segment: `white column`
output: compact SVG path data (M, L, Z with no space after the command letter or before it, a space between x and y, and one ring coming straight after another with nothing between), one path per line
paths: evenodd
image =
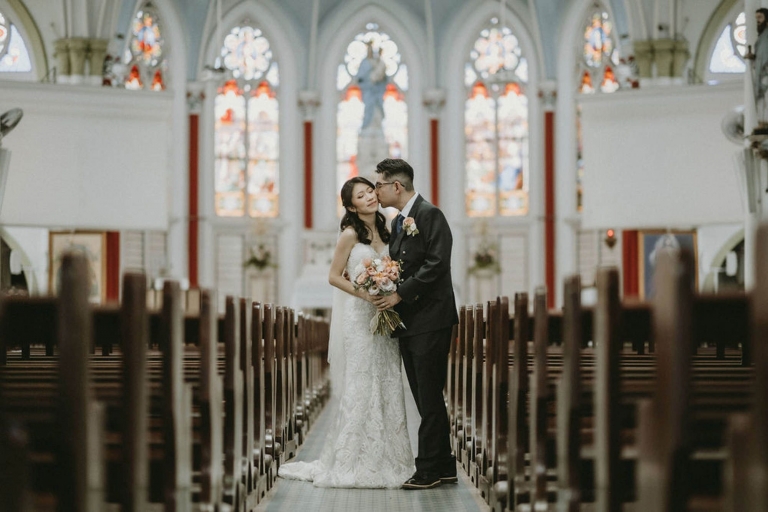
M580 219L577 209L577 191L576 186L577 158L576 103L575 84L572 79L559 80L556 88L557 98L551 98L549 102L556 101L555 136L555 249L555 292L557 306L562 305L562 284L566 276L578 273L576 252L577 242L577 234L580 223ZM551 95L552 91L543 93ZM549 88L555 88L553 83Z
M308 73L306 82L310 88L316 83L317 55L317 37L319 18L319 0L313 0L313 4L311 26L310 33L309 54Z
M755 231L761 215L761 209L759 203L755 212L751 213L747 207L745 219L745 260L744 278L745 290L751 290L754 285L754 265ZM749 71L744 74L744 98L745 102L744 121L744 134L751 134L757 124L752 75ZM758 0L745 0L746 26L747 43L754 49L757 35L755 12L758 7ZM761 197L764 190L756 190L754 193ZM760 170L757 172L762 172L763 162L758 161ZM745 172L754 172L748 166ZM745 143L748 147L751 142L747 139ZM747 187L746 194L751 193ZM752 66L750 61L747 66Z

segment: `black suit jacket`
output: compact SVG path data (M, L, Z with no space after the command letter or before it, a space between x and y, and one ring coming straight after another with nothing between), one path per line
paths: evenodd
M415 201L408 215L414 219L418 234L409 236L404 226L399 235L394 230L394 220L392 226L392 236L389 243L390 254L393 259L400 260L402 267L401 277L402 281L398 288L398 294L404 299L394 308L400 315L406 328L398 328L393 332L392 337L408 337L450 327L458 323L458 316L455 304L451 275L452 235L447 221L441 210L419 196Z

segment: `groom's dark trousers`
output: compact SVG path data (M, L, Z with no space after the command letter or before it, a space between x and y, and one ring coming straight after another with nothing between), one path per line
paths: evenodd
M443 395L447 372L447 360L450 347L452 326L458 323L458 319L451 277L452 233L442 212L418 195L408 213L417 231L409 233L406 229L397 230L393 221L393 235L389 243L390 255L402 263L402 281L397 290L403 301L394 307L400 315L406 328L397 328L392 335L400 338L400 347L404 365L412 392L422 418L419 430L419 446L415 469L421 473L450 476L456 469L450 446L450 428Z
M454 467L454 461L451 454L449 421L444 400L443 391L446 382L448 355L451 343L451 328L447 328L409 337L401 337L399 343L406 374L421 417L421 422L418 435L418 454L416 460L417 470L424 473L440 473L448 467Z

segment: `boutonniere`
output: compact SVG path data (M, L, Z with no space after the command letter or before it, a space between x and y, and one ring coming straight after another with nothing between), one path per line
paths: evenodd
M416 225L415 220L411 217L406 217L403 222L403 227L405 230L407 236L414 236L419 233L419 231Z

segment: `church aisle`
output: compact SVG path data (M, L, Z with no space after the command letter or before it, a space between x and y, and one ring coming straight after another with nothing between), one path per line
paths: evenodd
M336 489L316 488L308 482L278 479L275 487L263 502L255 509L259 512L286 512L301 511L340 512L344 511L355 512L362 510L373 512L379 511L462 512L466 511L485 512L490 510L463 471L458 470L459 480L458 484L446 485L434 489L418 491L366 489ZM300 461L310 461L319 458L322 448L323 441L337 407L337 402L331 401L320 415L295 460ZM415 403L407 392L408 425L413 445L418 422L418 414L415 410Z

